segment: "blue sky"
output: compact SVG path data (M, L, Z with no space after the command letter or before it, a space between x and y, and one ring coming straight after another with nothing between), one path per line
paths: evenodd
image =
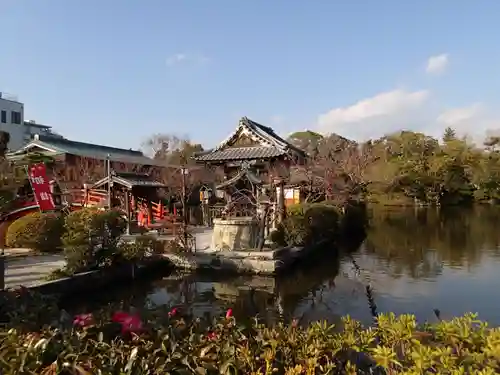
M64 0L0 0L1 49L0 58L0 90L15 94L25 103L26 117L49 125L68 138L137 149L143 140L154 133L175 133L212 147L236 127L239 116L246 116L273 127L283 135L308 128L360 139L406 128L439 134L446 125L453 125L461 132L477 135L499 127L500 52L500 1L424 0L411 2L390 0L371 1L227 0L143 0L70 1Z

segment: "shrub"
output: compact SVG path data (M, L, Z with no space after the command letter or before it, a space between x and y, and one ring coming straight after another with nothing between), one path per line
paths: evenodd
M335 240L339 232L339 221L340 217L338 209L335 206L323 204L311 204L305 212L305 219L310 229L310 234L315 241L320 241L324 240L331 241Z
M281 246L303 246L323 241L333 241L338 234L339 224L339 215L338 211L334 206L322 204L301 204L299 205L293 205L287 208L287 216L283 222L278 226L277 230L271 233L271 241Z
M340 230L344 236L350 237L348 236L356 235L360 233L364 233L369 222L368 213L366 205L364 202L352 201L348 201L344 207L342 217L340 221Z
M129 262L137 263L151 256L163 254L165 250L165 242L156 239L146 235L138 236L133 242L123 242L119 244L118 248L118 252L123 259Z
M179 309L148 311L130 313L111 311L101 314L85 314L73 317L61 315L46 306L54 306L38 300L27 307L29 302L23 299L17 310L27 312L24 316L18 313L15 322L0 329L0 350L4 359L0 363L1 373L16 374L26 373L47 374L63 373L72 374L98 373L109 374L270 374L284 375L315 374L469 374L487 375L500 373L500 328L490 329L472 314L431 325L418 326L414 316L404 315L397 317L393 314L380 315L374 327L365 328L358 322L346 317L339 328L319 321L302 328L295 320L288 324L281 323L268 328L257 321L249 325L241 326L228 309L226 316L214 320L194 319ZM39 330L33 330L33 321L47 322L47 311L51 311L54 318L52 327ZM43 315L37 315L39 310L44 310Z
M66 231L62 239L66 263L66 270L70 273L74 273L86 271L95 268L112 264L120 261L120 255L118 249L118 244L121 236L124 232L126 227L126 222L118 210L102 211L90 208L87 208L73 212L66 217L65 226Z
M61 237L64 231L64 221L60 214L56 213L44 213L36 212L22 217L13 222L8 228L6 238L6 245L9 247L16 247L29 248L36 251L45 252L53 252L61 249Z
M61 312L58 307L58 298L55 296L48 296L37 293L27 288L22 287L0 291L0 322L4 328L7 323L10 327L16 327L21 328L25 331L38 331L42 326L50 324L59 316ZM0 373L3 368L0 359Z
M72 277L73 275L66 267L62 267L54 270L49 273L45 278L45 280L50 281L58 280L63 278Z
M1 187L0 190L0 214L3 214L7 212L11 208L12 204L12 203L15 199L15 192L13 189L6 187Z
M288 217L291 216L304 216L304 213L308 206L307 204L292 204L286 208L286 213Z

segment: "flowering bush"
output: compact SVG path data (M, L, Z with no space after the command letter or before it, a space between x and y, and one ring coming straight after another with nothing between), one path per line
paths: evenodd
M488 327L471 315L419 328L413 316L405 315L397 317L392 314L379 316L376 327L363 328L361 324L347 317L343 319L343 326L338 328L322 323L314 323L307 327L300 327L295 319L291 324L280 324L269 328L256 321L251 326L240 326L229 309L224 317L210 321L192 318L184 314L181 308L137 312L118 311L103 317L86 314L75 316L66 326L61 319L56 320L56 326L28 331L24 325L15 326L8 325L0 331L0 372L7 374L251 374L408 374L496 374L500 372L500 329Z

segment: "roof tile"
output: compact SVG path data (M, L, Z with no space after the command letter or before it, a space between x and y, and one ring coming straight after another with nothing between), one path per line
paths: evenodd
M240 160L251 159L266 158L282 156L286 153L285 151L274 147L259 146L257 147L246 147L232 148L214 151L214 152L202 154L197 156L195 160L202 161L229 160Z
M58 138L39 136L39 138L32 141L25 147L36 146L53 150L57 153L62 153L103 160L107 160L108 154L111 161L144 165L163 165L158 161L150 158L146 156L140 151L128 149L123 149L112 147L81 142Z
M255 122L245 117L240 120L238 128L234 131L232 135L220 144L215 149L196 154L194 159L198 161L202 161L206 162L211 161L238 160L278 157L286 154L291 151L305 157L305 153L293 145L276 134L273 129ZM243 127L254 134L259 139L263 140L263 146L255 146L232 148L227 148L239 135Z

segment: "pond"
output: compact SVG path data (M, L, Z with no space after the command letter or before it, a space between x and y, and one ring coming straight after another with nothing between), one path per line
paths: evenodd
M346 313L368 325L372 319L365 286L371 285L373 298L378 312L413 313L420 321L436 319L434 309L439 309L443 318L450 318L470 311L479 313L479 317L495 325L500 325L500 316L497 312L500 305L500 209L489 207L475 207L470 209L371 209L371 227L364 241L353 242L349 248L344 248L341 256L336 256L336 249L326 249L320 257L298 267L284 277L276 278L254 276L237 277L220 274L191 274L175 273L161 279L124 288L98 296L89 303L80 304L78 310L93 310L104 304L144 306L159 304L182 306L197 315L220 314L229 307L240 320L257 315L269 323L281 318L287 319L298 318L304 323L320 319L335 323Z

